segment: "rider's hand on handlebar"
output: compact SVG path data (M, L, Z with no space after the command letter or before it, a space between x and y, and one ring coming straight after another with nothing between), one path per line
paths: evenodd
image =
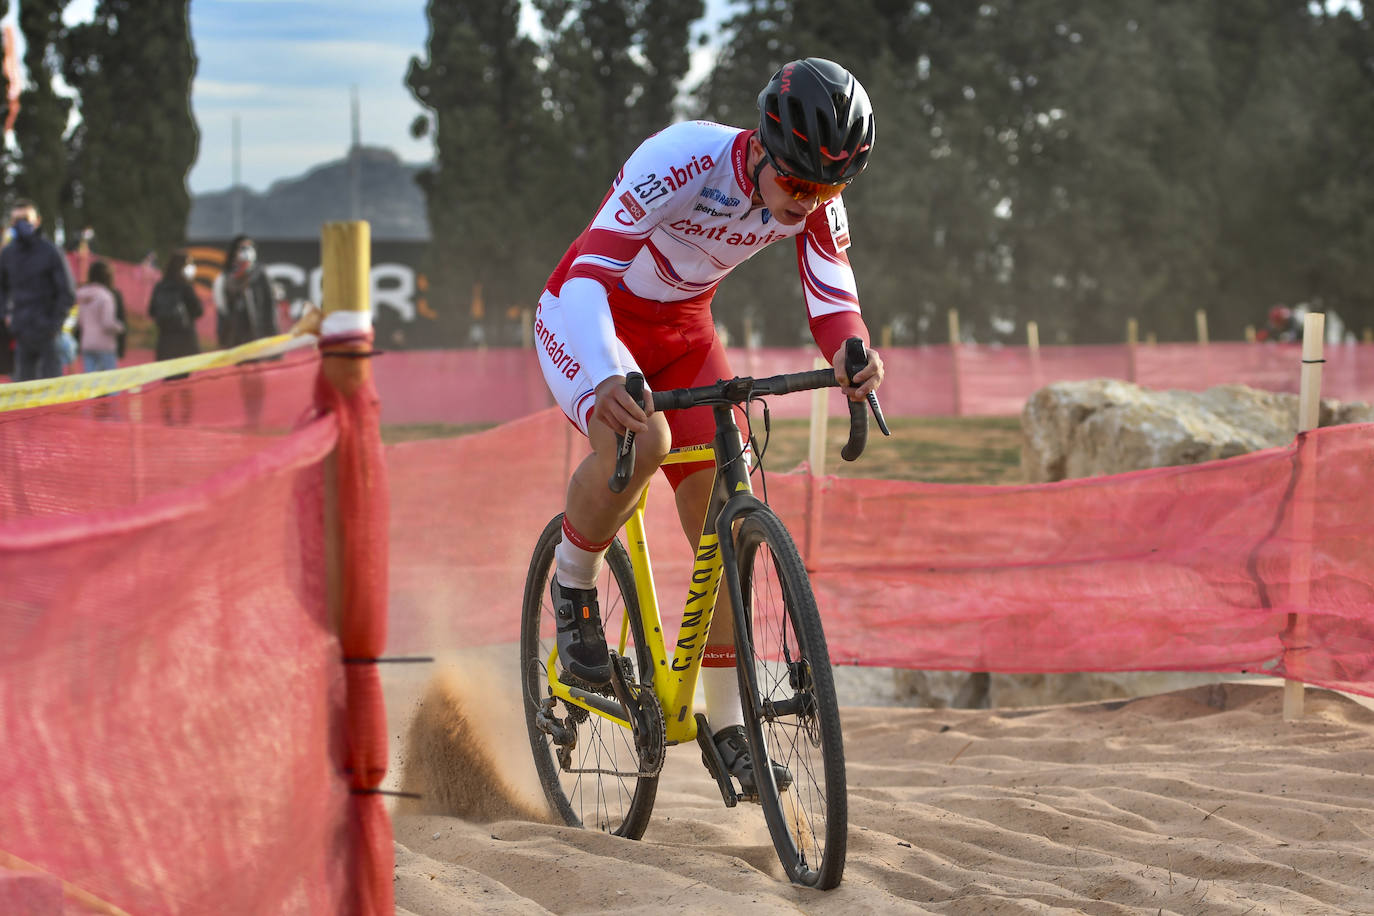
M644 388L646 407L642 409L627 392L625 385L625 376L615 375L604 380L596 386L592 422L600 421L609 427L617 434L622 434L628 430L637 434L645 433L648 428L647 417L653 410L651 393L646 383Z
M837 380L846 397L854 401L860 401L870 392L876 390L881 383L885 371L881 357L875 349L867 348L868 365L851 381L845 375L845 347L839 347L832 358L832 365Z

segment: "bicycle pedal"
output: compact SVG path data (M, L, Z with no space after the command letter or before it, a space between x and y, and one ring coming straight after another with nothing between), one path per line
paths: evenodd
M740 800L746 800L744 796L735 792L734 783L715 744L705 714L697 713L694 717L697 725L696 738L702 749L703 763L716 781L726 807L734 808Z

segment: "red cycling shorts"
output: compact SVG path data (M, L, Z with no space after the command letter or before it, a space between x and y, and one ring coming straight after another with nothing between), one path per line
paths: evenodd
M650 389L657 391L713 384L719 379L732 377L725 351L715 331L708 300L702 303L660 303L634 298L632 307L624 308L626 295L613 297L613 318L620 347L621 370L642 372ZM557 297L545 290L536 313L536 349L542 371L556 402L579 430L586 434L594 403L594 384L584 371L571 371L567 359L561 359L565 316ZM716 431L711 407L666 412L674 447L711 443ZM708 461L664 466L663 472L674 489L690 474L714 466ZM744 414L736 410L736 423L744 429Z

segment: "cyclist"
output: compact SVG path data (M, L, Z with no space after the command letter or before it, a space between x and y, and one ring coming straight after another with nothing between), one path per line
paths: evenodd
M844 373L843 342L852 336L868 341L847 256L850 238L840 192L865 169L874 140L874 116L865 90L845 68L825 59L809 58L788 63L775 73L758 97L759 125L751 131L703 121L676 123L646 139L623 166L590 224L572 244L553 272L539 301L534 328L541 370L559 406L590 441L592 451L571 476L551 592L558 623L558 654L565 674L599 687L610 679L609 659L595 589L605 552L669 448L712 442L714 420L708 406L664 415L637 405L624 388L626 373L639 370L653 390L704 385L732 376L709 309L717 286L735 267L771 242L794 237L811 332L849 399L860 400L883 380L883 362L871 349L868 366L851 380ZM747 792L754 785L734 667L733 623L728 597L722 589L704 651L701 678L712 736L728 767ZM688 541L696 544L709 501L715 468L709 461L664 467ZM637 462L626 490L616 495L607 486L615 462L616 434L636 433ZM779 782L791 781L780 767Z

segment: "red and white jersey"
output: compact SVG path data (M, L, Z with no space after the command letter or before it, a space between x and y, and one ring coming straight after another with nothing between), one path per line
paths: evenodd
M840 196L818 208L805 222L787 227L775 221L768 209L750 207L754 186L746 167L749 140L755 132L703 121L677 123L648 138L626 162L592 222L573 243L549 279L546 289L557 297L566 281L576 278L594 279L608 291L612 315L629 314L671 321L661 304L681 303L684 320L692 313L706 313L717 284L735 268L769 243L795 237L799 269L812 331L826 355L832 354L846 337L864 334L853 273L845 253L850 241L845 211Z

